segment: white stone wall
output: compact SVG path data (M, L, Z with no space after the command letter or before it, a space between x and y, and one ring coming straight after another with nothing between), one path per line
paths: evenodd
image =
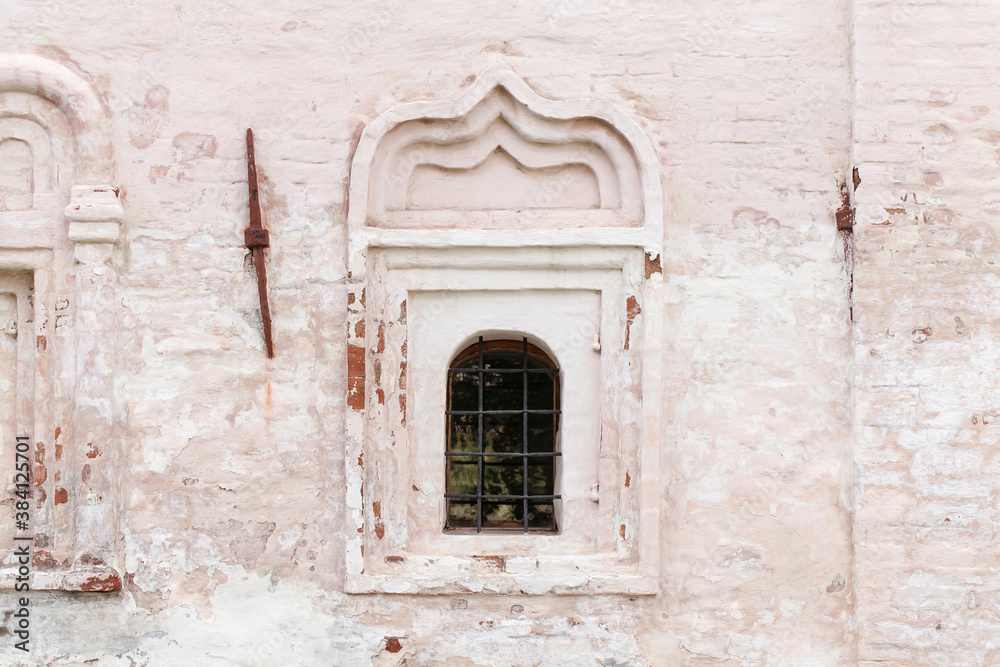
M21 0L0 10L0 50L43 55L88 80L106 107L125 220L116 253L118 317L113 403L124 461L118 480L121 593L34 593L33 653L26 658L0 635L0 661L11 664L196 665L720 665L991 664L998 661L996 575L997 401L995 319L998 146L992 41L1000 10L987 3L757 0L574 0L549 2L305 2L61 3ZM641 126L657 152L664 191L662 438L660 457L659 596L458 595L345 595L345 430L348 318L346 221L349 167L362 130L384 111L412 100L455 98L500 56L537 93L554 101L593 98L621 109ZM254 128L265 224L271 232L268 268L277 357L264 357L254 275L241 241L247 222L244 132ZM853 240L836 231L835 215L853 163L859 167L858 224ZM856 243L852 326L851 283L844 248Z

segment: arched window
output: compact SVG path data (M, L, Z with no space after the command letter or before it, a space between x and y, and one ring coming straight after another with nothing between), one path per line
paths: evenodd
M507 340L485 341L480 336L478 342L463 350L453 361L448 371L446 474L447 529L543 531L556 532L557 469L560 404L559 369L548 355L525 338L521 341Z

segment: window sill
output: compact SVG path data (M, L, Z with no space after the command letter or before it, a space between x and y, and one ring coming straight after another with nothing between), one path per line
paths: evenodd
M562 575L512 574L499 571L492 575L460 577L456 575L436 577L432 576L390 575L366 576L348 575L345 584L345 592L351 594L383 594L458 595L471 593L501 595L521 594L526 595L579 595L612 594L636 596L656 595L659 591L655 578L632 574L616 575ZM498 569L504 565L504 560L497 556Z

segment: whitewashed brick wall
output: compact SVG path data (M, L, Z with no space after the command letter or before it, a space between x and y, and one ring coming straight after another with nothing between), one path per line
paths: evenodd
M1000 308L997 254L1000 137L997 50L992 37L1000 20L1000 7L991 2L858 2L856 12L857 121L854 153L862 181L857 191L858 219L855 277L856 491L855 555L859 657L860 664L983 665L1000 663L997 560L998 425L998 343L996 323Z
M305 2L58 3L22 0L0 10L0 50L37 53L68 66L89 81L106 104L126 219L118 253L120 316L115 394L127 458L121 477L123 586L121 595L35 594L37 642L27 664L370 665L988 665L1000 662L997 588L998 380L1000 140L995 3L756 0L557 0L553 2ZM664 346L659 596L352 596L344 594L344 415L347 386L346 197L350 162L362 129L382 112L406 101L455 97L499 56L538 93L554 100L592 97L619 107L640 124L658 153L664 191ZM265 223L272 232L268 267L277 359L263 357L255 281L241 239L247 220L243 137L248 126L256 135ZM853 163L860 170L851 323L849 265L834 216ZM26 660L0 634L0 662Z

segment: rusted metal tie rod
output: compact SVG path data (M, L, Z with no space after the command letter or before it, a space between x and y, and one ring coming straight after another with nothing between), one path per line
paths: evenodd
M253 262L256 270L258 290L266 351L268 358L274 358L274 353L270 313L268 299L266 269L264 261L264 248L269 247L269 237L268 230L264 229L262 225L258 191L257 175L254 155L253 132L248 127L246 136L249 194L250 226L245 230L245 246L252 251Z

